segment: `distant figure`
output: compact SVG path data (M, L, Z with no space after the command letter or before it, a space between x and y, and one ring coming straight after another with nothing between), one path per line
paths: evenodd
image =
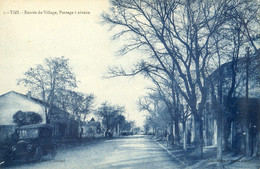
M171 135L170 139L171 141L172 147L174 144L174 135Z
M169 133L167 133L167 146L174 145L174 136Z
M168 132L166 137L167 143L167 148L169 144L169 137L170 137Z
M192 132L188 131L187 138L187 144L190 145L191 141L191 133Z
M82 142L82 140L83 128L81 128L80 135L80 142Z

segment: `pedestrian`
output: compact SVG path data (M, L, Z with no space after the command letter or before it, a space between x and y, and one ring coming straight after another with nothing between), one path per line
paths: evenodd
M187 144L190 145L191 141L191 133L188 129L187 140Z
M82 136L83 132L83 128L82 126L80 133L80 144L82 141Z
M168 132L167 133L167 137L166 135L167 143L167 148L169 144L169 138L170 136Z
M172 133L171 138L171 143L173 147L174 144L174 135Z

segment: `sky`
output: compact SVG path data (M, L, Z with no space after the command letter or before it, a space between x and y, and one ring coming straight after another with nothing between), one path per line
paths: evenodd
M126 107L126 116L128 120L135 120L137 126L142 126L142 123L145 118L145 113L139 111L136 103L139 97L143 95L147 92L146 88L150 85L149 81L141 76L133 77L104 78L107 74L108 67L115 65L121 65L124 67L129 67L143 54L135 52L122 56L117 56L116 52L124 42L123 40L112 41L111 38L114 32L109 30L109 27L101 24L101 13L109 9L109 4L108 0L66 0L62 1L56 0L22 0L18 1L10 0L0 0L0 83L0 95L8 92L12 90L25 94L29 91L25 87L17 84L17 79L22 78L24 72L38 64L42 64L45 58L65 56L63 57L68 58L70 65L79 82L77 90L86 93L93 93L97 99L96 106L105 101L116 104Z

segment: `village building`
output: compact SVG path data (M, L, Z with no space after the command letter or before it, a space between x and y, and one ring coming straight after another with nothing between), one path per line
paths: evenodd
M240 69L236 70L236 78L235 91L231 98L227 98L231 86L232 76L232 62L228 62L222 65L215 71L209 76L209 83L211 83L210 87L208 90L208 99L204 110L202 119L203 121L203 136L204 146L215 145L217 144L217 118L218 114L216 105L217 101L218 87L218 79L222 80L223 119L222 125L223 131L223 144L225 149L232 149L239 152L239 151L244 150L245 140L245 133L249 132L251 152L254 153L259 153L258 150L252 150L259 145L258 144L260 127L259 125L260 115L260 86L259 82L260 68L260 57L258 53L250 55L249 57L244 57L237 60L237 64ZM246 77L246 69L250 75L250 77ZM248 82L248 92L246 89L246 85ZM247 118L248 127L245 123ZM247 91L248 93L248 100L246 96Z
M26 95L21 94L14 91L11 91L7 93L0 96L0 132L1 138L0 136L0 141L3 141L10 138L12 133L14 133L16 127L14 122L13 121L13 115L20 110L24 111L25 112L29 111L34 112L40 114L43 120L42 123L46 123L45 113L45 109L44 105L35 100L31 98L30 93Z
M222 142L224 148L228 148L234 151L240 152L244 150L246 133L248 129L250 137L250 148L252 153L259 154L260 123L260 86L259 82L260 68L260 57L258 53L250 56L250 62L246 62L248 58L244 57L237 60L238 67L240 67L236 75L235 94L233 95L231 100L227 100L228 91L230 87L232 78L231 67L233 62L228 62L222 65L210 75L208 81L212 84L208 90L208 96L202 116L203 128L203 146L217 146L217 121L216 98L218 87L219 71L221 71L223 84L223 89L222 93L223 99L223 109L224 113L223 118L223 136ZM195 135L194 118L192 114L186 121L186 126L187 144L191 143L195 141ZM249 64L248 69L250 76L248 79L248 101L246 98L246 64ZM183 133L183 127L179 122L180 133ZM248 119L248 128L245 123L245 119ZM181 135L181 141L183 144L183 138ZM215 95L211 94L215 92Z
M99 121L95 121L95 120L93 117L90 121L86 122L84 122L81 126L80 131L81 129L80 133L80 137L83 138L88 138L99 137L97 136L101 135L101 123Z
M10 139L11 135L15 132L16 127L17 127L13 120L13 116L16 112L20 111L27 112L34 112L39 114L43 119L41 123L46 124L46 119L45 110L46 106L50 108L47 104L40 100L32 97L31 96L30 92L26 95L13 91L4 94L0 96L0 142ZM68 112L63 111L54 106L51 106L51 115L50 122L54 127L53 136L57 138L72 137L78 137L78 124L75 120L71 120Z

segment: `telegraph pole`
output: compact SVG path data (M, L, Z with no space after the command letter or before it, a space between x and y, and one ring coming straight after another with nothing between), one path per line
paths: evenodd
M250 154L250 147L249 142L250 142L249 138L250 140L249 131L249 111L248 113L249 109L249 72L250 56L250 48L248 47L246 47L246 104L245 111L246 119L245 117L246 123L245 122L246 132L246 156L249 156Z

